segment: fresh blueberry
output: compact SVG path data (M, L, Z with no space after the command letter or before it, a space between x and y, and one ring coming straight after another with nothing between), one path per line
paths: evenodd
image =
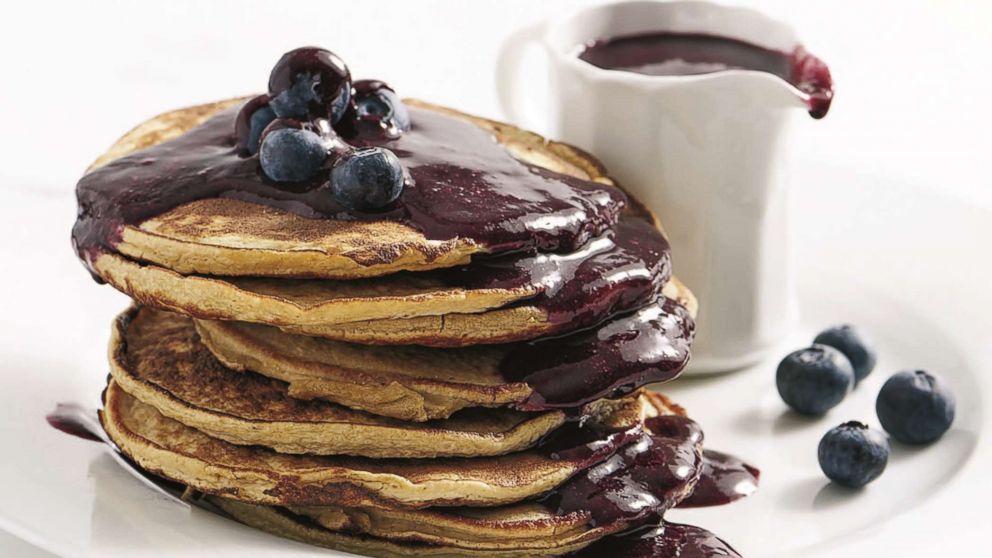
M333 53L324 49L312 47L304 47L286 53L274 66L269 78L269 94L272 99L271 104L276 114L282 118L310 119L315 118L329 118L333 124L340 120L350 103L352 87L350 72L342 60Z
M854 380L854 374L850 363L842 353L832 347L814 344L810 347L796 351L786 356L777 367L776 383L780 396L789 406L800 413L812 415L821 415L838 404L850 390Z
M828 431L821 440L818 447L818 459L820 467L829 479L846 487L859 488L878 478L886 468L890 450L888 442L883 434L858 421L851 421L842 424Z
M262 132L276 117L276 114L270 106L264 106L255 111L249 118L249 122L250 126L248 136L246 140L246 148L251 155L257 153Z
M320 83L319 75L301 72L295 76L291 86L272 98L270 103L275 113L281 118L290 118L303 119L308 117L311 103L319 103L320 97L319 91Z
M312 177L319 169L327 157L327 149L318 135L312 131L290 128L283 128L267 132L261 142L260 153L260 163L263 171L271 179L278 182L299 182Z
M902 442L912 444L925 444L938 439L950 428L955 416L955 397L948 387L940 378L922 370L898 372L889 378L882 387L876 400L876 413L884 429L894 438Z
M831 346L839 350L847 357L851 364L855 375L855 381L859 382L869 375L874 368L877 360L876 353L864 336L857 328L847 323L829 328L819 333L814 339L814 343Z
M335 162L331 172L331 188L336 200L348 210L368 211L380 209L395 201L400 195L404 186L404 174L398 158L392 151L377 147L370 147L354 150L344 155Z
M269 95L261 95L246 102L241 108L235 120L235 130L241 155L254 155L258 150L259 142L262 132L276 117L269 104Z
M406 107L392 89L385 83L375 80L361 80L354 83L355 93L355 116L359 130L378 130L388 137L398 137L401 133L409 130L411 125L409 114Z

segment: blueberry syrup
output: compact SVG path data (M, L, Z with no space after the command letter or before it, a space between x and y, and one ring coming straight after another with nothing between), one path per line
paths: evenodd
M824 62L798 46L791 52L782 52L765 48L732 38L701 34L662 32L650 32L597 40L586 45L579 55L580 59L601 68L627 71L656 76L695 75L737 69L761 71L775 75L790 83L808 96L809 113L814 118L822 118L827 114L833 97L832 79L828 68Z
M629 528L660 520L664 513L682 499L701 473L701 459L702 431L695 422L682 416L668 415L646 419L640 435L621 448L618 443L609 445L617 446L609 457L599 461L549 493L542 501L561 515L585 511L590 514L590 523L595 526L606 526L621 523ZM552 457L572 459L575 452L603 451L606 442L598 440L589 444L575 446L565 451L552 453ZM628 431L626 439L632 439L632 432Z
M687 310L673 300L660 298L635 312L616 318L592 329L557 338L547 338L513 345L500 362L500 370L507 382L526 382L534 392L526 400L517 404L517 408L524 410L540 410L554 408L573 408L599 398L624 394L649 383L668 381L678 376L689 360L691 343L695 326Z
M665 522L658 525L643 527L623 534L606 537L568 556L575 558L602 558L608 556L627 558L692 558L741 557L738 553L728 544L709 531L695 526Z
M683 502L691 502L691 506L726 504L750 494L757 488L758 470L729 455L709 450L701 451L703 435L698 425L686 417L669 415L645 419L643 428L595 436L573 423L552 434L544 447L552 456L588 464L586 469L544 497L543 502L558 514L588 513L592 526L623 526L621 533L608 536L573 554L578 557L622 556L626 558L684 558L735 557L740 556L732 547L708 531L697 527L664 522L662 518L667 510ZM685 493L691 486L692 494L685 500Z
M509 289L533 285L541 288L540 295L527 301L528 305L537 306L547 313L549 323L569 325L569 329L579 329L593 325L614 314L640 307L652 299L658 290L671 276L670 250L666 239L654 225L640 218L625 217L613 229L573 252L564 254L543 253L474 260L472 265L441 272L449 283L472 289L498 288Z
M541 294L524 302L546 311L554 333L587 329L566 335L513 344L500 361L499 369L506 382L526 382L534 391L528 399L516 405L520 410L541 410L553 408L575 408L598 398L622 395L648 383L668 381L677 376L687 363L695 325L687 310L678 303L657 295L658 289L671 278L671 261L667 241L654 225L642 219L625 216L613 230L571 254L540 254L475 260L471 266L438 272L448 283L469 288L514 288L533 284L542 288Z
M684 508L697 507L706 507L727 504L748 496L757 491L760 474L759 470L734 456L713 450L704 450L701 475L690 497L679 503L678 507Z
M73 403L57 403L55 410L46 415L46 421L52 427L62 432L82 439L99 442L103 441L90 431L89 427L78 418L80 413L87 412L80 405Z
M348 212L336 202L326 185L333 156L315 177L301 183L273 183L260 170L257 157L246 157L238 142L235 123L239 111L235 108L222 111L182 136L116 160L85 175L77 184L78 214L71 239L78 254L87 264L99 251L112 250L119 241L124 226L137 224L189 202L207 198L232 198L279 208L310 218L349 220L391 220L411 225L431 239L470 239L496 253L529 249L571 252L615 225L626 202L624 194L614 187L576 178L521 162L495 141L490 133L470 122L434 111L409 108L412 129L398 138L363 137L350 140L354 147L379 146L393 150L411 179L399 200L377 213Z

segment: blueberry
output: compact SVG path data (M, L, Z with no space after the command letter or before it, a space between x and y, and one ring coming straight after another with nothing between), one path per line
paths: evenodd
M796 351L786 356L777 367L776 383L780 396L789 406L800 413L812 415L821 415L838 404L850 390L854 380L854 374L850 363L842 353L830 346L815 345Z
M875 366L877 358L874 350L860 331L852 325L844 324L829 328L819 333L814 339L814 343L831 346L839 350L847 357L851 364L855 375L855 381L859 382L869 375Z
M410 129L411 124L409 114L406 107L392 89L383 82L375 80L361 80L354 83L355 93L355 115L357 127L363 131L378 131L389 137L398 137L401 133Z
M295 76L291 86L272 98L270 103L275 113L281 118L295 118L302 119L308 117L311 103L320 103L319 89L320 85L319 75L308 73L300 73Z
M386 149L377 147L368 147L349 152L335 162L331 172L331 188L336 200L347 209L365 211L380 209L396 200L400 195L404 186L404 173L396 154Z
M955 416L955 397L946 384L939 378L923 370L898 372L889 378L882 387L876 400L876 413L884 429L894 438L902 442L912 444L925 444L938 439L950 428Z
M235 120L235 132L237 137L239 150L242 156L253 155L258 151L259 142L262 132L276 117L269 104L269 95L262 95L249 100L242 106Z
M271 104L276 114L282 118L310 119L315 118L329 118L333 124L340 120L350 103L352 86L350 72L342 60L333 53L324 49L312 47L304 47L289 52L283 55L273 68L269 81L269 94L272 99Z
M316 133L306 130L290 128L283 128L266 133L260 148L260 163L264 172L270 179L280 182L299 182L312 177L319 169L327 157L327 150L320 137Z
M883 434L857 421L851 421L842 424L828 431L821 440L818 447L818 459L820 467L829 479L846 487L859 488L878 478L886 468L890 450L888 442Z
M251 156L258 152L260 138L263 130L276 118L276 115L270 106L264 106L255 111L249 118L250 127L245 146Z

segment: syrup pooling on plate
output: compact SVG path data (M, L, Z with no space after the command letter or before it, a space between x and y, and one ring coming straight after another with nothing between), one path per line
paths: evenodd
M615 318L595 328L562 337L538 340L514 345L500 362L500 371L506 380L525 382L532 388L534 394L516 406L524 410L538 410L552 408L572 408L602 397L626 393L649 383L669 381L679 375L689 360L689 350L695 327L689 312L674 300L660 298L633 313Z
M235 133L236 108L225 110L178 138L116 160L85 175L77 185L78 215L73 231L73 243L82 260L89 261L99 250L112 250L126 225L136 225L186 203L207 198L233 198L287 210L309 218L348 220L392 220L409 224L430 239L445 240L458 237L473 240L495 253L525 249L573 251L614 225L626 201L624 194L613 187L545 170L517 160L486 131L468 121L431 110L410 108L412 129L397 139L364 137L350 140L357 146L381 146L393 150L412 179L396 202L376 213L345 211L325 186L332 157L315 177L299 183L274 183L260 171L257 155L249 158L240 154Z
M585 46L579 55L580 59L601 68L627 71L656 76L695 75L737 69L760 71L777 76L809 95L809 113L815 118L822 118L828 112L833 94L831 75L826 64L800 46L788 53L765 48L732 38L704 34L661 32L649 32L596 40Z
M758 469L731 455L713 450L706 449L703 453L703 466L701 475L691 496L679 503L679 507L687 508L692 507L705 507L727 504L751 495L757 490L760 473Z
M103 442L100 438L90 431L90 429L84 422L80 420L79 415L86 412L81 406L75 403L58 403L55 410L46 415L46 422L52 427L59 431L82 439L99 442Z

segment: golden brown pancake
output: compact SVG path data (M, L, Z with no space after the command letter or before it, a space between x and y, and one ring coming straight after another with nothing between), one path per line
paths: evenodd
M479 312L536 295L538 291L531 287L508 289L466 289L446 287L436 278L407 274L353 281L248 278L225 278L180 274L159 266L140 263L117 254L100 253L92 259L94 268L101 278L139 302L203 318L237 320L278 325L314 325L343 324L362 320L435 315L453 312Z
M353 343L375 345L416 345L453 348L489 344L505 343L534 339L542 336L560 333L560 326L550 321L544 311L534 306L524 304L472 314L453 313L436 316L422 316L413 318L372 320L340 324L310 325L288 324L278 326L288 332ZM690 314L694 317L699 306L693 293L674 276L662 289L662 295L678 302L689 310Z
M226 199L211 199L189 203L138 224L125 226L116 249L128 258L149 263L184 274L287 277L317 277L339 279L367 278L403 271L420 271L469 263L472 255L487 250L468 239L431 240L410 226L392 221L359 222L304 218L278 209ZM469 115L451 109L409 99L410 106L441 112L470 122L491 133L510 153L523 160L562 173L605 184L612 184L599 163L581 151L509 125ZM202 123L214 114L245 99L233 99L178 110L160 115L136 127L118 141L91 166L91 171L113 160L176 137Z
M559 556L582 548L595 540L594 536L568 544L563 544L556 547L539 549L533 548L497 550L491 549L480 550L440 545L388 540L371 536L334 531L318 525L310 518L294 514L283 508L250 504L220 497L210 497L209 501L238 521L250 526L278 536L315 545L377 558L403 558L412 556L438 558L533 558L545 556Z
M340 297L349 289L339 290L335 281L242 278L230 280L215 277L185 276L157 266L141 264L115 254L103 253L93 258L93 265L102 278L141 304L167 309L203 319L244 321L278 326L287 331L359 343L393 345L417 344L444 347L499 343L531 339L553 332L559 325L551 322L546 311L526 303L506 308L496 308L521 293L504 291L493 296L475 291L409 294L405 296ZM674 278L664 288L663 293L693 310L696 303L690 291ZM386 281L402 281L406 276L381 278ZM464 313L466 308L475 313Z
M371 346L287 333L274 327L244 322L194 320L202 342L227 367L241 371L251 371L289 383L290 396L303 399L323 399L376 414L412 421L423 421L447 417L463 408L503 406L524 401L534 392L525 382L508 382L500 372L500 363L511 348L503 345L477 346L449 349L405 345L391 346Z
M436 508L420 510L365 508L317 507L289 508L290 512L311 519L320 526L331 531L361 533L383 539L456 547L462 549L500 551L559 551L595 540L623 528L619 525L593 527L586 513L556 514L540 503L531 502L493 508Z
M252 373L239 373L226 368L202 345L189 317L150 308L131 308L115 320L110 346L111 375L119 386L130 395L171 418L210 435L235 444L266 446L282 453L341 454L382 457L492 456L526 449L566 421L566 412L525 413L506 409L467 409L448 419L419 424L373 415L322 401L303 401L289 396L286 383ZM595 413L596 402L584 412Z
M280 454L263 447L235 445L210 436L171 419L126 393L112 379L105 393L105 404L101 417L105 430L123 452L145 470L208 494L224 496L251 503L292 506L396 507L414 509L436 506L497 506L517 502L553 489L580 470L582 464L570 459L554 459L535 449L498 457L419 459L378 459ZM658 394L640 391L603 409L603 415L590 417L591 423L609 426L628 424L632 417L642 417L683 411Z
M507 382L497 368L507 349L501 346L480 346L457 349L438 349L414 346L379 347L332 341L309 336L286 333L275 327L243 322L195 320L201 341L219 360L232 369L256 372L288 383L289 394L294 398L330 400L352 408L410 421L423 421L444 418L466 407L492 407L522 401L532 394L532 389L524 382Z

